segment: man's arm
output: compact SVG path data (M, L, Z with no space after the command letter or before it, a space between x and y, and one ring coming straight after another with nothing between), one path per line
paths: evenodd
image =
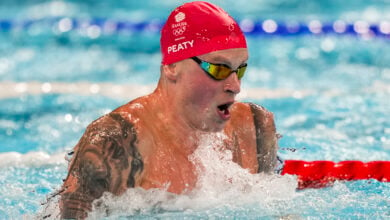
M75 148L75 154L70 166L68 175L63 185L63 191L61 194L60 208L62 218L86 218L88 213L92 208L92 201L102 196L103 192L107 191L117 195L121 194L129 187L134 187L137 179L140 175L143 169L143 162L140 154L137 148L137 138L135 130L132 124L123 119L118 113L112 113L93 122L87 129L80 141Z
M258 173L263 172L270 173L275 171L278 162L277 157L278 144L277 143L277 137L273 114L262 107L253 103L249 103L254 119L254 121L256 132L257 156L258 161L259 165Z

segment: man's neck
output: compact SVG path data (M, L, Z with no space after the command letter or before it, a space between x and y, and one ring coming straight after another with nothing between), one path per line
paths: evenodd
M169 130L177 135L181 140L181 137L186 137L183 139L190 139L194 141L197 141L202 132L196 128L191 126L185 119L182 112L180 112L180 108L174 93L158 86L151 96L153 96L154 104L154 108L159 109L158 114L159 119L169 126Z

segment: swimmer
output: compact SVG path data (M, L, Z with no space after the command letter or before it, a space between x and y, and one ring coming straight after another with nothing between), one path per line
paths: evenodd
M92 207L92 201L102 196L105 191L120 196L130 187L140 187L145 189L160 188L178 194L187 192L194 188L197 182L196 166L188 158L197 149L201 135L222 132L226 137L224 144L233 154L233 161L254 174L262 172L269 173L274 171L277 161L277 137L272 113L260 106L250 103L242 103L235 100L236 95L240 92L241 87L240 83L247 67L248 51L245 38L238 24L222 9L210 3L198 1L184 4L175 9L168 18L161 32L161 44L162 62L160 70L160 77L157 87L153 93L133 100L91 123L74 149L74 154L69 166L69 173L62 186L60 204L61 218L86 218Z

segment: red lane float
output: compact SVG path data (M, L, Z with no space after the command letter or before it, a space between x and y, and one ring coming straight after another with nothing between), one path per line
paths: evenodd
M373 161L365 163L361 161L342 161L337 163L330 161L313 161L291 160L285 160L282 172L282 175L288 174L293 175L297 175L298 179L298 189L311 188L317 188L326 187L332 185L334 181L338 180L345 181L369 179L375 179L384 182L390 182L390 161Z

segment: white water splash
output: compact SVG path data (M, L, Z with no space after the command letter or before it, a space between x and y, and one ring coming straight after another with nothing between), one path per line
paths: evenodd
M114 218L126 216L158 216L163 218L184 217L209 217L211 216L218 217L218 212L211 210L224 209L236 209L245 206L255 206L261 213L261 210L267 210L266 215L272 213L277 213L278 205L269 205L279 203L289 203L295 197L297 184L296 179L288 176L257 174L252 174L232 161L232 151L223 148L223 143L225 136L221 133L202 136L199 146L195 152L188 159L197 165L198 181L196 188L192 191L182 195L178 195L167 192L163 189L144 190L139 188L129 189L122 195L118 197L106 192L101 198L95 201L93 210L89 215L89 219ZM219 214L226 212L226 211L219 211Z

